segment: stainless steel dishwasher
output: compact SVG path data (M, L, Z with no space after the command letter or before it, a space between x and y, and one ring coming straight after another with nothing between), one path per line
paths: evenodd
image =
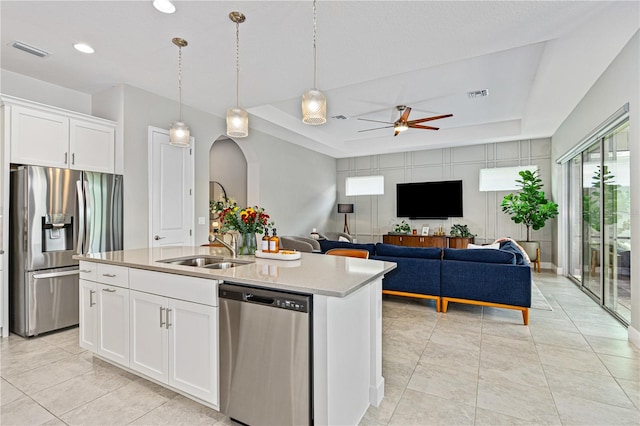
M266 425L313 425L312 381L312 296L268 290L233 284L219 284L220 320L220 407L222 412L238 422L253 426Z

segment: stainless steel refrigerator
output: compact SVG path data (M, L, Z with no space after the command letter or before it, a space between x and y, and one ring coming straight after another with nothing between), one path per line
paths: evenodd
M32 336L78 324L79 320L79 282L78 261L73 259L72 255L118 250L122 250L122 176L100 173L34 166L13 166L10 176L10 242L9 253L10 275L10 331L23 336Z

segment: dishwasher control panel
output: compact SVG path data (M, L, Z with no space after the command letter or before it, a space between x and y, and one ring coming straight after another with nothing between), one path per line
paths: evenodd
M308 308L305 301L301 301L282 299L275 299L275 306L282 308L296 311L307 312Z
M222 299L228 299L248 303L266 306L278 309L282 309L304 313L310 313L312 309L312 296L310 295L269 290L264 289L225 283L219 285L219 297Z

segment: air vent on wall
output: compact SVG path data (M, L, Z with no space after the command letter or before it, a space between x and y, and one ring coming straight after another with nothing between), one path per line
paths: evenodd
M26 44L19 41L15 41L12 45L13 47L28 53L32 54L41 58L43 58L49 55L49 53L43 50Z
M467 92L469 98L476 98L487 97L489 93L488 89L481 89L483 90L478 90Z

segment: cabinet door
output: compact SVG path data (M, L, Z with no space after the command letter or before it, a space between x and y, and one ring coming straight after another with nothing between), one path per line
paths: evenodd
M129 289L101 284L97 284L98 318L97 325L98 329L97 336L97 353L106 358L125 366L129 367Z
M79 346L93 352L97 351L96 350L97 316L97 306L96 283L81 279L79 281L80 294L79 297L79 313L80 317L79 324Z
M130 348L131 353L130 360L130 368L164 383L168 383L168 335L166 325L167 298L155 295L130 290L130 315L131 325Z
M169 299L169 309L167 319L169 323L169 385L186 392L194 396L217 406L219 404L218 387L218 309L213 307L173 299Z
M69 118L59 115L17 106L11 106L11 163L58 167L68 167Z
M70 169L85 170L109 173L114 173L115 131L114 127L76 119L70 119L69 132Z

